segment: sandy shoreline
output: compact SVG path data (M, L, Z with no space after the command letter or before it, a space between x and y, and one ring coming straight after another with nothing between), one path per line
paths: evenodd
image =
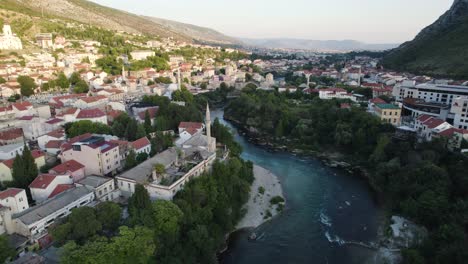
M255 179L252 185L249 200L244 206L247 210L247 212L243 219L237 224L236 229L251 228L256 228L282 211L276 208L284 206L285 202L281 203L282 205L273 204L269 201L274 197L278 196L284 198L281 184L277 176L271 172L257 165L254 165L254 173ZM261 187L263 187L264 191L262 194ZM270 212L271 216L267 213Z

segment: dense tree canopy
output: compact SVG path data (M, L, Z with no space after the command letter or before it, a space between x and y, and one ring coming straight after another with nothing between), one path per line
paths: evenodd
M30 96L34 94L34 90L36 87L35 80L28 76L19 76L17 80L20 85L20 89L21 95L26 96Z
M73 137L87 133L106 134L112 134L112 130L108 125L97 122L93 122L89 120L80 120L82 121L78 121L70 123L65 124L65 129L66 133L69 138Z

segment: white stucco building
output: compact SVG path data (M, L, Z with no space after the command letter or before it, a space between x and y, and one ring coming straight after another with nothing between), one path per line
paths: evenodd
M21 50L22 48L22 44L20 38L15 35L17 34L13 34L12 29L11 31L11 26L7 24L3 24L3 34L0 35L0 50Z

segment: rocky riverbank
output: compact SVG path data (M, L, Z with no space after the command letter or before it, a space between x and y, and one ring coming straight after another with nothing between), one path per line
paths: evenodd
M246 210L246 214L241 221L237 224L236 229L251 228L255 228L274 217L284 209L285 202L281 184L277 176L269 171L259 166L254 165L254 173L255 179L252 185L249 200L244 207Z

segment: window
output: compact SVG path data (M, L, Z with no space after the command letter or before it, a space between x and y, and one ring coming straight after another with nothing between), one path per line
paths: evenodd
M123 186L123 182L122 181L120 182L121 186Z
M99 196L103 195L102 194L102 190L99 191Z

